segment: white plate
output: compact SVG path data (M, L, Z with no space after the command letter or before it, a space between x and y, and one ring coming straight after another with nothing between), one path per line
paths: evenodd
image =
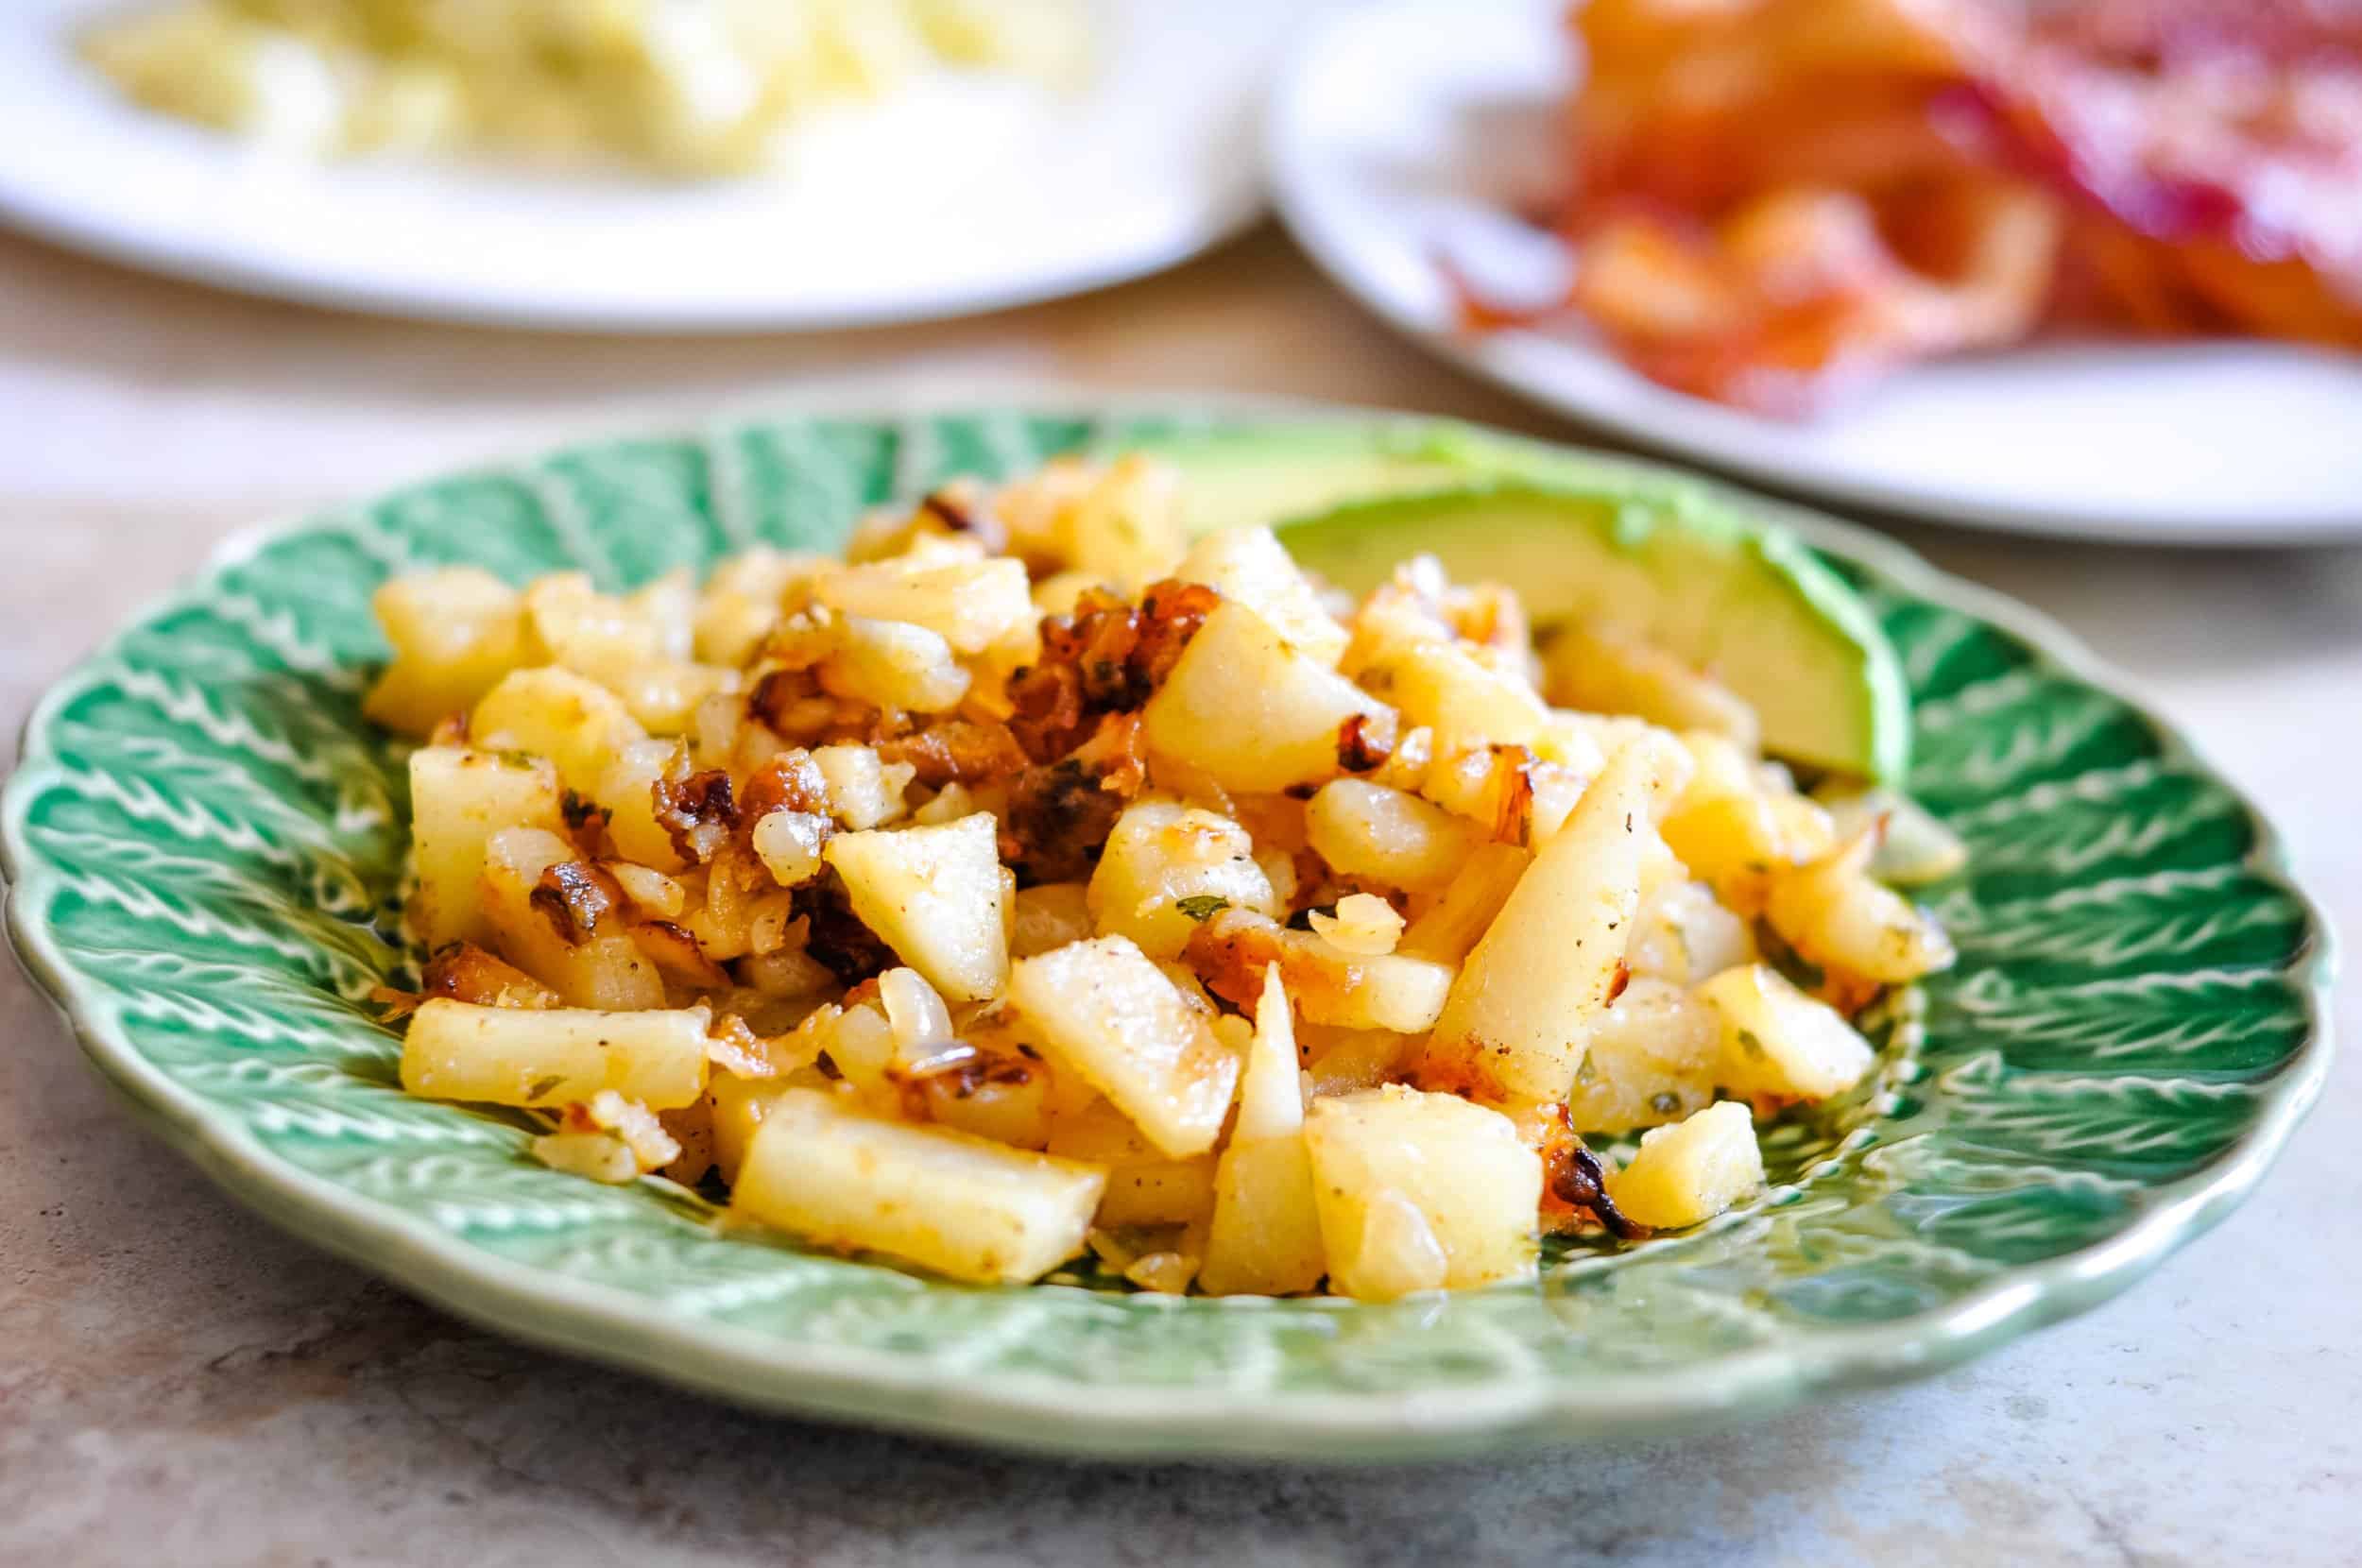
M122 0L15 0L0 42L0 214L50 238L131 264L241 289L365 310L498 323L623 331L702 331L838 327L941 316L1067 294L1162 268L1211 245L1248 223L1261 204L1257 114L1270 60L1298 7L1255 0L1101 0L1099 65L1088 90L1069 99L1027 84L946 77L872 108L834 112L795 135L779 174L691 186L420 162L319 163L253 148L127 107L71 51L74 27Z
M1553 118L1576 74L1562 30L1563 0L1426 1L1340 12L1310 33L1283 74L1268 134L1275 197L1284 218L1322 266L1390 322L1474 370L1568 415L1658 448L1827 497L1977 524L2036 532L2180 542L2288 540L2362 536L2362 359L2251 342L2057 344L1914 367L1809 426L1772 421L1662 389L1631 373L1571 329L1463 335L1434 257L1447 253L1473 276L1514 286L1563 262L1505 210L1549 189L1560 168Z

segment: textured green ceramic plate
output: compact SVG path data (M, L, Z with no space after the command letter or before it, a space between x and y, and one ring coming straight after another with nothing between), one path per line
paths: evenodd
M1366 1457L1667 1429L1932 1370L2108 1297L2250 1190L2322 1082L2327 939L2254 811L2055 630L1869 537L1806 520L1812 539L1871 599L1905 657L1917 708L1916 792L1973 844L1973 871L1932 893L1963 962L1882 1026L1882 1067L1851 1099L1766 1137L1773 1189L1703 1230L1623 1252L1555 1255L1539 1285L1401 1303L1157 1299L1075 1284L966 1288L716 1228L696 1197L659 1182L607 1189L537 1167L519 1125L399 1094L396 1041L357 1000L400 956L388 937L402 857L402 774L356 705L380 645L366 601L386 573L439 562L474 561L511 578L570 566L619 587L760 540L825 546L863 506L961 472L1024 469L1049 452L1173 429L1180 417L1002 414L789 418L688 438L620 441L439 482L252 540L75 672L35 712L4 810L15 942L108 1077L223 1185L276 1220L456 1311L516 1334L755 1404L1035 1447L1094 1453Z

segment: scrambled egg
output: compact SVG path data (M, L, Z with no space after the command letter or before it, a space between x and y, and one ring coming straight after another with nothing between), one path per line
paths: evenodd
M180 0L99 26L82 40L83 55L130 98L148 109L238 134L328 156L486 148L538 157L607 157L684 179L728 174L761 166L780 128L821 104L881 98L923 71L939 66L1005 72L1064 87L1082 77L1090 44L1080 0Z

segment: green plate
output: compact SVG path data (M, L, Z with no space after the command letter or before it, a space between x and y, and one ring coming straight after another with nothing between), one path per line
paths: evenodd
M242 542L194 586L132 624L40 704L2 811L16 949L131 1103L228 1190L282 1224L458 1313L508 1332L751 1404L1030 1447L1092 1454L1361 1458L1664 1430L1767 1410L1816 1392L1922 1374L2108 1298L2251 1191L2324 1079L2329 940L2257 813L2059 630L1873 537L1808 518L1795 523L1868 598L1904 657L1917 713L1915 792L1974 846L1973 870L1927 894L1960 946L1961 964L1880 1022L1881 1067L1854 1097L1766 1134L1772 1190L1702 1230L1625 1250L1554 1252L1539 1284L1373 1306L1337 1300L1171 1300L1070 1281L1017 1289L963 1287L719 1226L700 1199L659 1180L606 1188L538 1167L520 1123L401 1095L395 1039L358 1000L401 956L392 937L405 803L396 750L361 722L357 701L382 647L367 599L387 573L445 562L477 562L511 579L573 566L616 588L759 541L826 547L864 506L962 472L1012 473L1055 452L1205 423L1271 424L1271 417L998 412L880 418L802 416L682 438L613 441L434 483Z

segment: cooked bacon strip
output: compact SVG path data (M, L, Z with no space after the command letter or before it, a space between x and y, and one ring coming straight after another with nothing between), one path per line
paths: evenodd
M1762 0L1703 7L1683 0L1590 0L1568 10L1587 65L1568 111L1570 185L1550 222L1572 246L1575 278L1565 300L1496 306L1444 264L1472 331L1529 324L1569 306L1630 366L1663 385L1776 416L1802 417L1910 360L2021 341L2049 319L2097 313L2152 332L2251 333L2362 349L2362 9L2330 0L2096 0L2030 7L1992 0Z

